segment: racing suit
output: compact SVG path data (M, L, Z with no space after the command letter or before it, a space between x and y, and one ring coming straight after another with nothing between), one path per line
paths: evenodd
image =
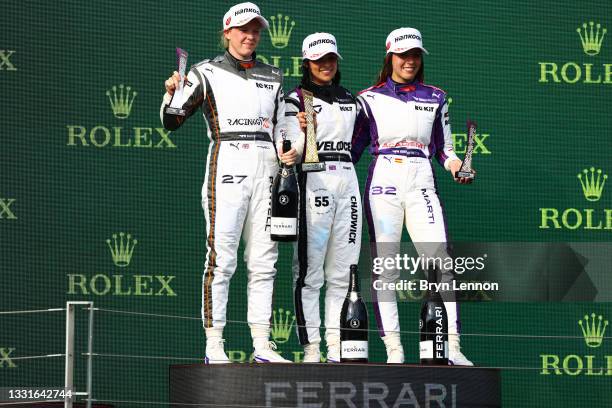
M370 165L364 195L364 208L373 250L372 257L395 257L394 249L399 247L404 219L411 239L419 255L424 254L428 257L446 257L447 232L443 209L437 194L433 168L430 159L435 156L448 171L450 161L459 159L453 150L445 92L422 83L399 84L389 79L360 93L358 100L363 105L357 122L351 150L353 161L357 162L368 143L373 159ZM385 301L379 301L377 290L371 289L376 320L381 338L388 333L398 333L400 329L395 294ZM458 340L458 313L456 301L445 302L448 316L449 344ZM399 276L399 270L392 268L384 270L380 276L373 275L373 279L379 279L383 282L395 282Z
M201 108L207 127L209 142L206 170L202 191L202 201L206 222L206 245L207 251L202 286L202 316L204 328L222 329L226 323L226 310L230 280L237 266L237 252L241 235L245 243L244 259L248 270L248 320L252 335L254 329L269 331L274 278L276 273L275 265L278 255L278 246L270 237L270 206L272 181L278 170L277 154L274 142L277 118L284 117L284 97L282 89L282 75L279 69L254 60L248 63L240 62L227 52L211 60L205 60L193 66L186 77L182 107L186 112L185 118L164 114L164 107L171 103L171 97L167 92L162 105L161 118L165 129L174 130L181 126L182 122Z
M298 178L300 189L300 207L299 238L294 253L293 269L294 275L294 298L298 337L302 345L320 342L319 328L321 324L319 308L319 295L322 285L326 280L325 305L325 319L327 345L339 342L339 329L341 308L348 289L350 265L358 263L361 243L362 213L358 181L350 154L351 139L357 114L357 105L354 96L347 90L337 85L319 86L306 79L301 85L292 91L286 99L286 118L287 134L294 142L298 154L302 153L305 141L296 117L297 112L304 111L302 87L314 93L313 103L316 114L316 137L319 160L326 163L326 170L319 172L300 172Z

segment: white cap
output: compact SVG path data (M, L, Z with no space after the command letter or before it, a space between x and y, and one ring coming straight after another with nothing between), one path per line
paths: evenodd
M226 30L230 28L242 26L257 18L264 29L269 27L268 21L263 17L261 15L259 7L255 4L250 2L245 2L233 6L226 12L223 18L223 30Z
M421 34L418 29L404 27L392 31L388 36L386 42L386 53L402 53L411 49L418 48L422 50L426 55L429 52L423 47Z
M331 34L318 32L309 35L303 40L302 49L302 53L303 59L314 60L319 59L329 53L335 53L341 60L342 58L337 49L336 38Z

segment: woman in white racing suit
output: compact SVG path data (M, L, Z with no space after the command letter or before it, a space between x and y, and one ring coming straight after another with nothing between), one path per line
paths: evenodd
M312 92L314 109L316 113L316 141L319 159L326 164L325 170L317 172L300 172L298 178L301 193L300 204L299 238L294 253L294 298L298 337L304 348L304 362L321 362L319 328L321 324L319 300L320 289L326 281L325 302L325 334L328 362L340 362L340 312L348 289L350 265L358 263L361 240L361 203L357 178L350 154L350 145L357 113L356 101L353 95L339 84L338 58L342 58L338 52L335 37L327 33L314 33L304 39L302 48L303 58L303 77L300 85L286 97L286 123L288 127L288 137L294 140L299 155L304 151L304 136L296 118L304 114L304 90Z
M206 122L209 141L205 178L202 190L202 204L206 221L206 256L202 285L202 318L206 336L206 364L230 363L224 349L223 330L225 326L230 280L236 270L239 241L241 236L245 242L244 257L248 272L247 301L247 318L253 341L255 362L289 362L276 352L269 341L273 286L278 252L277 244L270 239L270 192L273 178L278 170L277 155L274 142L278 140L278 120L284 118L284 106L281 70L255 60L255 51L260 39L260 30L268 27L268 23L254 3L240 3L230 8L223 18L223 41L227 52L218 57L195 64L186 77L182 94L175 93L181 78L176 71L165 83L166 92L162 102L161 119L166 129L175 130L183 124L184 120L200 109ZM295 150L280 155L283 161L291 165L297 156ZM167 113L165 109L170 104L185 111L185 117Z
M453 150L445 92L435 87L424 84L423 53L428 53L423 47L420 31L412 28L401 28L391 32L387 38L385 61L376 85L361 92L358 99L361 106L351 151L354 162L358 161L365 147L369 145L373 159L370 166L364 194L364 208L373 250L372 257L393 257L400 241L404 222L418 254L424 254L428 257L447 257L447 233L443 210L437 192L431 158L435 156L441 165L453 175L458 171L462 163ZM376 322L386 348L388 363L404 363L404 352L401 343L397 304L394 292L383 299L383 295L373 288L372 293ZM443 297L448 317L449 347L449 364L473 365L460 351L458 308L454 297ZM384 282L395 282L399 276L399 269L391 268L374 277ZM452 271L442 271L445 280L452 279ZM453 178L460 184L472 182L467 178Z

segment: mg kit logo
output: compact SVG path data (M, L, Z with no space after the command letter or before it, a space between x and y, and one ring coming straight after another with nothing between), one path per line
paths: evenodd
M540 229L565 229L574 230L578 229L591 230L612 230L612 209L606 208L586 208L586 205L581 208L568 208L564 209L550 208L540 208ZM578 182L576 187L580 186L581 193L585 200L589 203L599 202L603 195L606 182L608 175L601 169L595 169L595 167L591 167L581 171L577 175Z
M151 148L174 149L178 147L170 138L171 133L162 127L153 127L141 126L127 127L126 123L133 111L135 102L138 92L134 91L131 86L121 85L114 85L105 92L109 104L107 112L115 119L115 123L109 121L103 124L81 125L67 125L67 145L75 147L102 148ZM102 107L103 96L99 100Z
M0 369L9 368L17 368L16 364L11 356L11 355L15 350L15 348L7 347L0 347Z
M473 154L491 155L491 151L487 145L488 141L487 140L491 134L480 131L474 135L474 147ZM453 147L456 153L462 154L466 153L467 147L467 132L465 133L452 133ZM449 108L453 102L453 98L448 96L447 101ZM448 117L444 119L448 122Z
M0 71L17 71L17 68L11 60L11 57L17 52L14 50L0 50Z
M590 21L583 23L575 29L576 34L573 34L571 41L568 33L568 42L577 46L581 46L582 50L586 56L585 61L553 62L539 62L540 73L539 80L540 83L559 83L574 84L580 82L586 84L612 84L612 63L607 63L598 61L591 59L594 57L599 57L602 50L607 29L598 22Z
M275 66L281 69L284 77L301 77L300 67L302 63L301 48L301 43L298 47L299 55L292 55L287 51L280 51L285 49L289 46L293 30L296 25L295 21L289 16L278 13L277 15L269 17L270 25L268 29L271 45L273 48L272 54L266 55L257 53L257 57L261 62Z
M17 200L13 198L0 198L0 220L16 220L17 218L14 211L11 207L15 202Z
M125 271L131 264L138 241L129 233L120 232L112 234L112 238L106 239L106 245L109 251L109 258L120 273L99 273L91 275L77 273L67 274L68 280L68 295L91 296L161 296L172 297L177 295L171 285L176 276L168 275L131 274Z
M563 375L576 376L580 375L593 376L612 376L612 355L605 355L602 353L597 353L595 349L600 349L605 338L605 334L609 321L602 316L595 313L591 313L590 315L586 314L577 323L588 354L584 355L574 354L561 355L555 354L540 354L542 369L539 375Z

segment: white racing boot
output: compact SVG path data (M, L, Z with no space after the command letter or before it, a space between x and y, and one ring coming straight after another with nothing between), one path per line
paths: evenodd
M225 341L222 337L222 329L212 328L205 328L206 336L206 349L204 361L205 364L226 364L231 362L224 351L224 343Z
M473 366L474 364L462 353L460 349L460 345L459 336L457 335L454 336L449 334L449 365L466 366ZM451 339L454 337L456 339Z
M340 344L340 335L332 335L326 336L327 352L326 359L328 363L339 363L341 359Z
M382 339L384 343L386 348L387 358L387 364L404 364L404 351L401 343L400 332L391 332L386 334Z
M274 350L278 349L277 348L275 342L269 341L266 337L261 339L254 339L254 358L255 362L260 363L291 363L291 361L284 358Z
M449 365L468 366L473 366L474 364L461 352L460 345L460 336L458 332L459 319L458 316L458 308L456 302L444 302L445 307L448 319L448 336L449 358Z
M315 343L311 343L304 345L304 354L303 363L321 363L320 342Z
M291 363L291 361L284 358L278 353L275 351L277 348L275 343L269 340L269 328L263 328L251 327L251 334L253 339L254 353L254 361L260 363Z

